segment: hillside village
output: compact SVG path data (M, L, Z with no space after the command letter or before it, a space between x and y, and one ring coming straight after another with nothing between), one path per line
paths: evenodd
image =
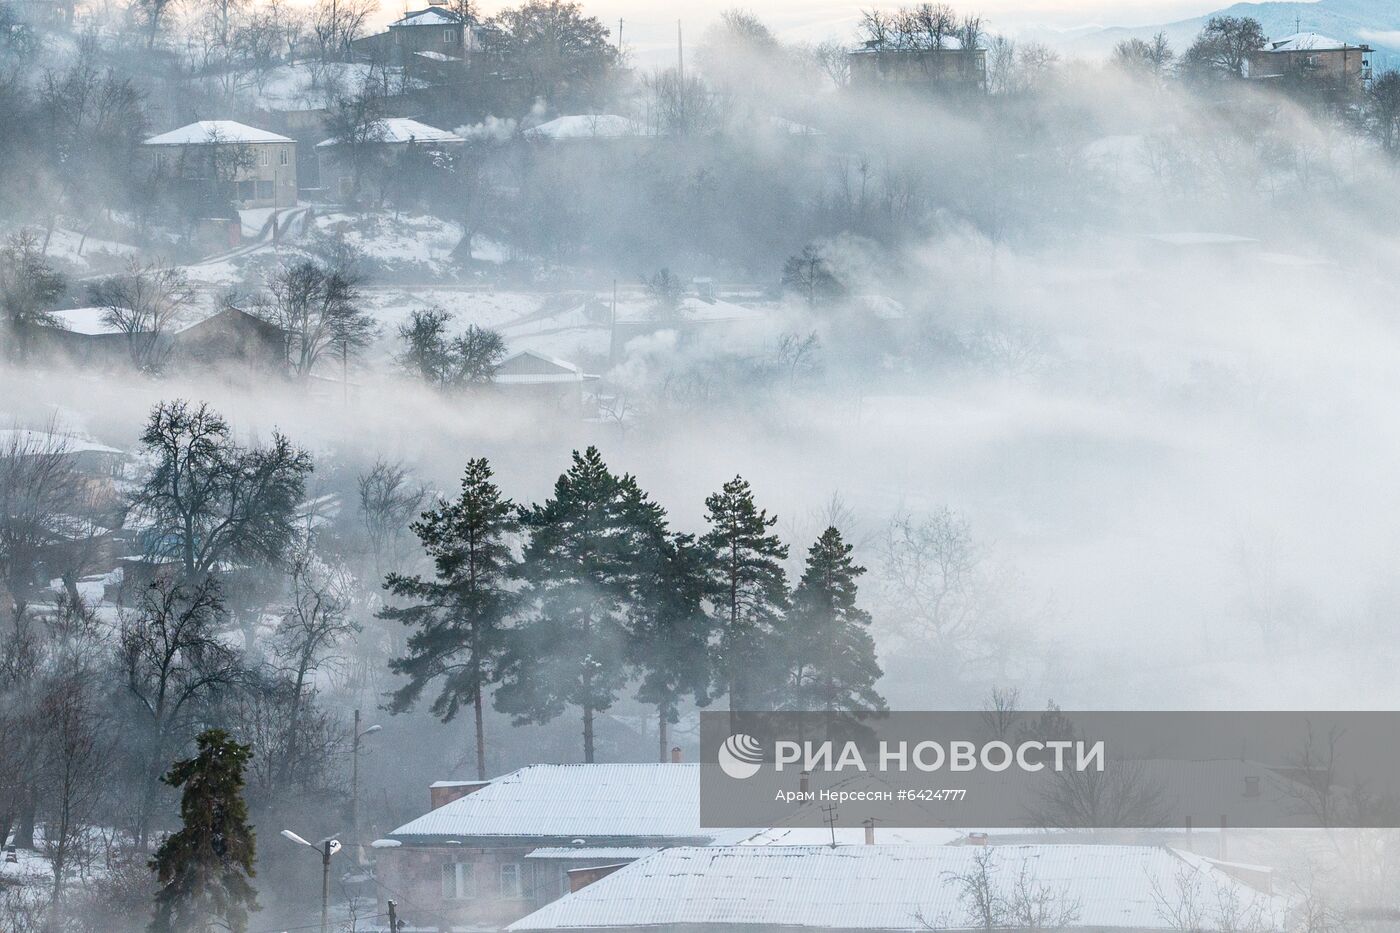
M1188 41L1125 35L1106 56L1080 58L941 3L862 10L855 27L820 43L783 40L756 13L732 8L678 39L674 64L648 70L584 2L530 0L489 13L465 0L381 12L367 2L0 0L0 933L209 933L433 933L1087 930L1121 933L1365 933L1395 928L1399 909L1395 829L1250 829L1171 797L1152 820L984 826L939 813L921 828L792 812L742 829L701 825L701 711L977 709L1001 731L1060 724L1062 709L1383 709L1394 704L1393 423L1400 73L1375 37L1329 34L1301 7L1291 32L1271 35L1250 15L1207 16ZM1178 779L1248 805L1327 798L1346 780L1333 734L1326 764L1237 757L1184 762ZM1342 804L1361 826L1386 826L1400 807L1357 791Z

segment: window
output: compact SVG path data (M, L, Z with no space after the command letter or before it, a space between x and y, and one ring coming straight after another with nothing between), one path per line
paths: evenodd
M270 200L274 198L274 186L272 181L258 181L257 185L258 191L258 198L261 200Z
M476 881L475 866L471 863L453 863L442 866L442 895L444 899L467 899L476 897Z
M238 181L238 199L242 201L250 201L254 199L256 195L256 186L254 180Z
M270 152L265 148L259 149L258 157L259 165L266 166L270 164Z
M456 33L455 29L446 29L444 32L444 44L449 45L454 45L456 42Z
M504 863L499 866L499 893L501 897L510 898L519 898L522 892L520 873L520 865L516 863Z
M288 164L289 160L289 153L286 147L279 148L279 164L284 166Z

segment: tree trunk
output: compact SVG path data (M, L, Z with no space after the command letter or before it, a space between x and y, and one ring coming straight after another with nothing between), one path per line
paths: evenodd
M483 698L479 678L474 691L475 736L478 780L485 781L486 776L484 730L483 715Z
M584 763L594 763L594 710L591 704L584 706L583 734L584 742Z
M669 726L666 708L664 705L658 705L659 743L659 762L664 763L668 762L669 758L668 740L669 734Z
M15 833L15 844L18 849L34 850L34 836L36 811L35 802L31 799L26 799L23 803Z

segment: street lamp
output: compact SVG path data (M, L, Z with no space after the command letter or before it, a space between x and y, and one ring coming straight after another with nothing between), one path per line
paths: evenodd
M295 833L284 829L280 834L294 843L317 850L321 855L323 872L322 883L321 933L329 933L329 916L328 912L329 898L330 861L332 856L341 850L342 846L339 840L333 836L329 836L314 844Z
M356 847L357 857L361 862L363 849L360 837L358 819L358 758L361 738L380 731L383 727L378 724L373 725L362 731L360 729L360 710L356 709L354 713L354 719L352 749L352 789L351 812L351 832L352 842Z

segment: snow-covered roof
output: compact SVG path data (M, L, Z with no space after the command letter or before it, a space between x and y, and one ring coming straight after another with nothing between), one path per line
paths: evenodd
M439 52L431 50L421 50L413 53L415 55L422 58L442 63L461 61L461 57L452 56Z
M1312 32L1300 32L1275 40L1270 40L1266 51L1279 52L1333 50L1338 50L1348 48L1358 48L1339 40Z
M234 121L226 120L201 120L147 139L144 144L150 146L207 144L211 142L232 143L293 143L290 138Z
M598 859L617 860L634 860L645 857L657 851L657 847L610 847L565 846L561 847L542 847L529 852L525 857L529 859L556 860L594 860Z
M102 307L83 307L50 312L64 330L90 336L119 333L120 329L109 323L106 319L109 309Z
M1215 864L1164 847L1050 844L985 847L910 846L680 847L660 850L507 926L508 931L720 925L731 928L773 926L852 930L968 930L984 927L983 919L970 913L964 879L979 876L978 857L988 858L988 877L1004 896L1013 897L1018 882L1029 883L1033 892L1050 891L1070 915L1064 927L1148 930L1169 930L1175 927L1161 900L1181 892L1181 883L1200 884L1201 929L1217 929L1225 919L1260 918L1259 931L1282 929L1287 902L1238 882ZM1219 916L1211 910L1221 897Z
M653 135L644 125L627 117L614 114L577 114L559 117L525 130L522 135L533 138L561 140L566 139L639 137Z
M834 835L836 846L864 845L866 830L862 827L837 827L833 830L826 827L777 827L760 830L734 844L744 846L830 846ZM951 844L965 838L967 834L961 830L938 827L911 828L877 827L876 842L882 845L919 845L926 846Z
M464 139L452 132L434 127L409 118L383 118L379 123L384 134L377 141L394 144L415 141L422 143L464 143ZM317 144L317 148L332 147L338 144L337 138L329 138Z
M17 450L35 452L49 452L62 451L69 454L87 453L120 454L122 450L95 442L97 441L75 434L54 434L49 432L20 428L0 429L0 451Z
M506 358L497 366L493 378L496 383L505 385L570 383L594 380L597 376L584 373L580 366L565 360L532 350L522 350Z
M530 837L585 841L629 838L711 840L716 834L699 826L699 765L693 764L659 763L658 764L541 764L529 766L491 781L488 786L427 813L387 834L389 838L410 842L445 844L453 839L477 837Z
M460 19L452 10L436 7L430 7L423 10L410 12L390 24L391 27L418 26L437 26L460 25Z

